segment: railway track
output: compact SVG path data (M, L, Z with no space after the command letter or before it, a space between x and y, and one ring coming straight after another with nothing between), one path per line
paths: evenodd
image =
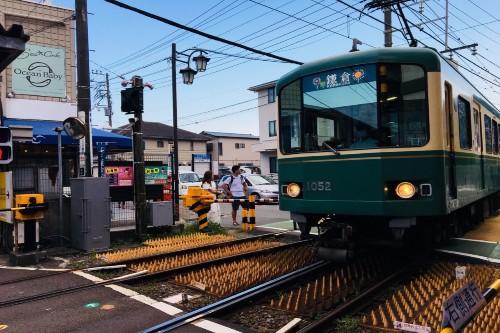
M145 332L166 332L185 325L195 320L209 316L221 314L228 318L228 311L247 306L249 300L264 296L268 307L291 312L298 316L305 316L313 318L320 314L324 315L325 311L337 310L335 316L349 309L382 288L389 282L400 276L403 272L390 273L392 267L389 261L364 260L340 267L334 267L331 263L324 261L296 269L292 272L283 274L271 280L247 289L234 287L235 281L244 282L246 276L241 276L235 267L212 267L209 275L206 271L192 272L176 276L176 282L186 284L190 281L199 281L204 278L209 283L205 286L209 293L223 299L217 302L185 314L144 331ZM306 329L305 332L313 332L332 318L328 315L323 322L312 323L311 329ZM225 276L229 276L233 279L217 279L217 272L230 272ZM252 276L259 276L256 272L248 272ZM246 270L251 271L251 265L246 265ZM281 296L269 297L279 292ZM266 258L266 262L272 263L272 259ZM243 314L248 312L242 309Z
M283 244L265 248L249 252L245 252L225 257L221 257L211 260L198 262L188 265L183 265L170 269L150 273L146 270L139 271L134 273L123 276L105 280L101 282L79 285L29 296L8 300L0 302L0 307L6 307L35 301L63 295L101 286L120 282L121 283L135 284L147 281L162 279L170 275L192 270L201 269L216 264L220 264L229 261L234 261L243 260L255 256L261 256L273 252L281 253L281 252L293 250L294 247L303 247L309 242L305 241L301 241L295 243ZM260 238L252 241L261 241Z
M201 235L202 240L196 241L196 237L184 238L188 241L194 241L196 246L191 246L184 242L174 242L169 247L168 238L164 238L157 240L151 240L146 242L147 246L141 246L126 250L108 251L98 254L98 257L103 259L103 263L95 266L83 269L72 269L53 271L45 271L41 274L0 281L0 286L16 283L28 281L80 271L86 271L90 272L104 269L129 268L133 271L137 271L137 266L143 262L152 261L160 261L164 258L174 256L180 256L205 250L220 249L234 245L243 244L258 240L281 237L285 232L279 233L270 233L238 239L231 237L208 236L205 234L194 234L195 237ZM146 250L150 247L151 251ZM243 250L242 246L239 250ZM119 253L115 257L115 253ZM104 259L109 257L109 260Z

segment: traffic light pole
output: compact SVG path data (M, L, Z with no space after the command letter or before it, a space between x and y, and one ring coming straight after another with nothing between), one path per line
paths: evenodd
M136 233L139 238L142 238L145 232L146 226L146 199L145 180L144 157L143 143L142 122L142 110L134 113L135 120L133 126L133 148L134 170L134 193L135 211Z
M174 149L172 170L173 188L173 218L174 224L178 220L179 204L179 191L178 162L178 135L177 112L177 97L176 74L176 44L172 42L171 69L172 67L172 98L173 120L173 139L174 143L173 147Z

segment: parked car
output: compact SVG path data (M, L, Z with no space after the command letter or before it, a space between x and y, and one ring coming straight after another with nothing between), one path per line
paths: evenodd
M278 180L277 176L273 176L277 174L269 174L265 175L259 175L268 181L272 184L278 184Z
M220 178L226 175L230 175L231 173L231 169L228 167L219 167L218 172L218 174L219 178Z
M201 185L201 180L197 173L196 173L192 171L179 171L179 195L185 195L187 192L189 186L196 186L200 187Z
M258 199L262 198L263 199L267 198L272 199L277 199L279 191L278 184L273 184L260 175L254 174L242 174L247 184L249 190L249 194L254 195ZM222 177L219 181L218 185L218 189L223 190L223 182L231 175L227 175Z

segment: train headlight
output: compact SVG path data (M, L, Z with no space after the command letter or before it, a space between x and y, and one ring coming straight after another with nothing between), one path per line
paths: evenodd
M416 193L416 189L414 185L412 183L408 182L402 182L397 185L397 186L395 191L397 196L403 199L408 199L412 198L415 194Z
M289 196L295 198L299 196L301 192L301 190L300 185L299 185L296 183L292 183L288 184L286 189L288 197Z

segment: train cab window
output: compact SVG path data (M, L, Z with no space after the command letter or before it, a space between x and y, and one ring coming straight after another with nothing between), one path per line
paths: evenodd
M279 102L280 104L280 132L279 130L281 149L285 152L297 152L301 151L301 101L300 80L292 83L282 89Z
M498 154L499 150L498 139L498 126L496 122L492 120L492 131L493 137L492 135L493 142L492 144L493 148L493 152L494 154Z
M459 129L460 147L464 149L471 149L472 147L471 119L470 103L461 97L458 97L458 101L457 103L458 107Z
M485 139L485 145L486 153L490 153L491 154L493 150L492 147L492 127L491 118L485 114L484 119Z
M283 153L314 152L338 150L371 149L389 147L415 147L425 145L428 141L428 107L426 91L426 76L422 67L416 65L394 64L368 64L333 69L304 77L286 86L279 92L280 148Z

